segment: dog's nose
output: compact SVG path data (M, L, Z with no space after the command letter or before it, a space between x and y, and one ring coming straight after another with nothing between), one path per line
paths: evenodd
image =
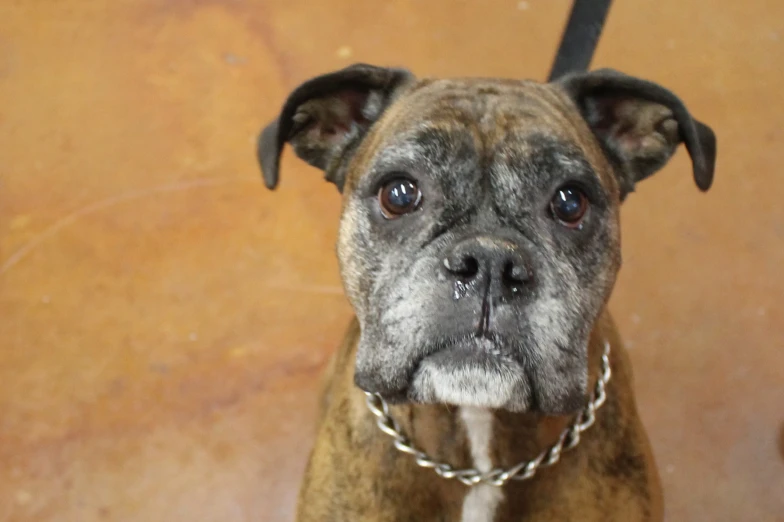
M531 281L533 276L528 262L519 245L509 240L484 236L480 236L463 240L452 247L445 257L443 264L449 276L463 283L480 282L486 283L482 287L487 289L490 298L507 298L518 295Z

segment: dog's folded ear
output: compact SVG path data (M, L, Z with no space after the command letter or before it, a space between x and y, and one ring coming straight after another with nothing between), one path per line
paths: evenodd
M604 148L619 176L622 198L634 190L635 184L653 174L666 164L680 143L684 143L691 157L694 179L699 188L704 191L709 189L713 180L716 152L716 137L709 127L693 118L681 100L670 91L652 82L632 77L610 69L602 69L591 72L568 75L558 81L577 105L586 121Z
M377 67L365 64L356 64L341 70L313 78L296 88L288 97L277 119L263 129L258 139L257 154L266 186L273 190L278 183L280 156L285 143L289 141L297 155L311 165L324 170L326 179L336 185L342 191L345 175L339 167L356 147L371 126L380 116L393 99L397 91L412 80L413 76L407 70Z

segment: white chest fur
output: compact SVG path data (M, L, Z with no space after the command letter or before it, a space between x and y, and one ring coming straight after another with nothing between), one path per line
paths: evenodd
M470 407L461 407L460 415L466 429L473 461L475 467L483 473L493 468L490 452L493 432L493 416L489 409ZM503 489L490 485L483 484L472 487L464 499L462 513L461 522L493 522L498 506L503 499Z

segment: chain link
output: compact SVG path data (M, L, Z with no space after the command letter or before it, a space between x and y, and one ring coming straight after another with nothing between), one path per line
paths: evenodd
M523 481L532 478L539 469L551 466L558 462L562 454L579 444L582 433L590 428L596 420L596 412L606 401L606 387L612 376L609 358L610 352L610 342L605 341L601 362L601 371L590 400L584 409L560 435L555 443L532 460L524 461L513 467L506 470L497 468L484 473L474 468L456 469L448 464L435 461L418 449L413 444L402 432L399 426L389 412L389 406L383 398L376 394L365 392L367 407L376 418L376 423L381 431L392 438L394 447L399 451L412 456L418 466L434 470L440 476L446 479L456 479L469 487L482 483L501 487L511 480Z

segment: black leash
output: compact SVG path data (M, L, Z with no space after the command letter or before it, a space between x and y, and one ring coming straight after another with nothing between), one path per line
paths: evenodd
M570 72L587 71L599 40L612 0L574 0L573 6L559 46L548 80L552 81Z

